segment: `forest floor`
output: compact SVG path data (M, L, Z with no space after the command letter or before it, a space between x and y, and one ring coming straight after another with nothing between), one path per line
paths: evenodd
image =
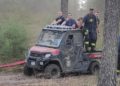
M68 76L57 79L45 79L42 77L37 77L33 76L29 77L24 76L22 73L0 73L0 86L96 86L96 83L97 81L95 76L87 75L72 76Z
M42 77L37 77L33 76L29 77L24 76L23 74L18 72L19 73L7 72L9 73L1 72L0 75L0 86L97 86L97 77L95 76L85 74L81 74L77 76L73 75L69 75L64 77L62 77L58 79L45 79ZM118 78L119 85L117 86L120 86L120 78Z

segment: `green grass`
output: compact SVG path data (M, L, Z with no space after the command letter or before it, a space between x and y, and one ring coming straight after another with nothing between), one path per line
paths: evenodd
M11 60L11 59L13 60L17 59L24 58L24 54L26 49L27 49L27 41L26 32L23 26L23 25L16 21L8 21L5 23L0 25L0 61L5 62L7 62Z
M26 48L33 46L36 42L41 30L45 25L50 24L50 23L54 17L52 14L47 16L47 14L45 15L40 14L36 14L26 15L28 14L22 15L22 13L17 14L15 13L9 15L9 12L6 16L6 13L5 16L1 15L0 16L0 40L3 40L1 41L0 42L4 41L4 43L1 43L1 46L4 46L0 49L0 53L4 53L4 55L2 54L0 54L0 63L2 63L11 62L15 60L23 58L21 59L24 59L25 58L24 53L25 52L23 49L23 53L21 50L22 53L19 53L20 51L19 49L15 50L16 54L18 52L18 54L16 55L12 55L12 46L10 41L15 40L21 42L21 46L27 50ZM8 38L4 40L3 41L4 37L4 33L9 32L10 34L14 34L14 37L17 38L18 35L18 39L15 39L9 40ZM20 38L25 37L24 41L20 41L23 40ZM26 40L27 42L27 44L23 44L25 43ZM18 44L20 44L19 42ZM24 46L26 47L23 47Z

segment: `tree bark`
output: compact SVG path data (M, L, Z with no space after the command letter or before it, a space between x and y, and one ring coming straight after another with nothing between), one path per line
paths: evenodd
M116 78L117 63L118 51L118 43L119 27L119 0L105 0L105 8L104 27L105 25L104 32L104 42L103 57L102 55L103 59L102 57L101 61L100 65L101 64L99 76L98 82L98 86L116 86L116 81L117 83Z
M66 18L67 15L68 13L68 0L61 0L61 10Z

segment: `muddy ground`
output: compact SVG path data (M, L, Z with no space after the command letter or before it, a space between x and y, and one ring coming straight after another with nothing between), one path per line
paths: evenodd
M35 76L27 77L25 76L21 73L0 73L0 86L96 86L96 78L95 76L87 75L80 75L78 76L72 75L73 76L69 75L58 79L44 79L44 77L38 77L40 76L36 77Z
M44 79L44 77L39 77L41 76L35 77L36 76L27 77L25 76L21 73L0 73L0 86L96 86L97 81L97 77L95 76L90 75L82 74L76 76L74 75L70 75L57 79ZM118 85L119 86L120 86L120 84Z

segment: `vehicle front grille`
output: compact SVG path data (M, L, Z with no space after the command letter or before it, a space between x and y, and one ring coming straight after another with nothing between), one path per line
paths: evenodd
M31 51L30 56L35 57L44 57L45 55L45 53L42 53L32 52Z

